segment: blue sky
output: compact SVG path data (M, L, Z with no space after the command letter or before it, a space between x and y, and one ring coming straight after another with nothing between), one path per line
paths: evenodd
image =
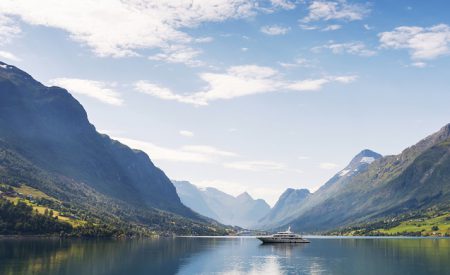
M97 129L133 147L146 151L154 162L173 179L190 181L201 186L212 186L235 195L245 191L272 204L286 188L309 188L312 192L342 168L362 149L368 148L385 155L397 153L450 122L450 81L448 74L450 67L450 4L446 1L299 1L277 0L267 1L235 0L184 1L108 0L52 1L0 0L0 60L24 69L45 84L65 87L83 104Z

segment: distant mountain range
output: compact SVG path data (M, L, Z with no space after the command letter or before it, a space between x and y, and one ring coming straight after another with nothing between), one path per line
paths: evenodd
M256 226L259 219L260 219L269 213L270 207L263 199L253 199L249 194L245 192L235 197L225 193L215 188L200 188L186 181L173 181L182 202L193 210L207 217L209 217L227 225L239 226L245 228L252 228Z
M209 219L201 216L182 204L172 183L164 173L154 165L144 152L132 149L96 131L95 127L89 122L86 112L77 100L64 89L57 87L47 87L36 81L28 74L13 66L0 62L0 183L14 186L25 184L39 190L72 207L87 210L87 216L94 217L98 220L131 223L157 231L166 231L190 233L214 227Z
M353 159L348 166L334 176L318 190L312 194L304 190L296 190L288 189L280 198L275 207L270 211L268 215L259 221L259 228L273 230L291 225L296 231L318 232L358 223L371 221L385 217L438 206L448 207L450 203L450 123L436 133L422 140L415 145L408 148L398 155L384 157L370 150L364 150Z

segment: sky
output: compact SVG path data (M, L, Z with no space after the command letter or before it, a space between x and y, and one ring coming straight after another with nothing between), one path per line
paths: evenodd
M313 192L340 170L360 151L367 148L384 155L397 154L450 122L450 32L449 1L441 1L265 0L154 0L0 0L0 60L25 70L42 83L66 88L86 109L90 120L98 130L134 148L143 150L173 180L187 180L202 187L211 186L234 195L247 191L255 198L263 198L272 206L286 188L307 188Z

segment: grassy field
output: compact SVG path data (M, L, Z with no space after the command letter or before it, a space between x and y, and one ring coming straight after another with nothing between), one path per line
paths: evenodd
M19 187L13 187L13 188L17 193L21 193L25 195L26 196L31 195L33 198L38 199L42 199L42 198L58 202L59 201L52 197L51 197L37 189L31 187L24 184L23 184Z
M418 219L406 221L403 222L399 225L395 227L389 229L385 229L373 230L385 234L393 235L400 234L407 232L420 232L424 236L430 236L439 234L443 235L447 234L450 235L450 212L445 214L437 217L426 219ZM439 230L432 230L436 225Z
M58 220L70 223L73 227L77 227L86 224L86 221L81 220L63 216L60 215L59 211L43 206L39 205L34 202L30 201L30 200L17 197L9 197L5 196L5 198L15 204L16 204L20 201L25 203L33 207L33 210L37 211L40 214L44 215L46 211L48 212L53 211L53 217L57 217ZM30 195L35 199L40 199L44 198L45 199L54 201L59 202L58 200L38 190L26 185L22 185L19 187L12 187L18 193L20 193L27 197Z

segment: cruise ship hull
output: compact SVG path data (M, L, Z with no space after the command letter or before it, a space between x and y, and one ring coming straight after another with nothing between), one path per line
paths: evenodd
M258 239L264 243L310 243L310 241L306 239L301 238L291 239L285 239L270 237L257 237Z

